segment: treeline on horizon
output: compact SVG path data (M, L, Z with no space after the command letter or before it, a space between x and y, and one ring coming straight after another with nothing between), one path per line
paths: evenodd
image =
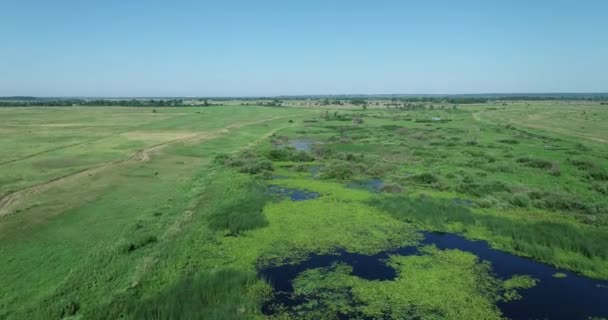
M35 99L18 100L16 99L0 99L0 107L12 107L35 106L48 106L52 107L57 106L119 106L144 107L169 107L188 106L184 103L184 99L96 99L92 100L84 99ZM208 101L204 100L200 106L209 106Z
M548 96L534 95L478 96L469 95L459 96L402 96L398 97L384 96L330 96L317 96L317 98L298 96L283 96L280 100L275 97L262 98L244 97L194 98L135 98L127 99L105 98L94 99L76 98L50 98L28 97L0 97L0 107L54 106L120 106L143 107L167 107L190 106L209 106L208 98L214 101L264 101L269 100L268 104L260 103L263 105L280 106L282 101L297 100L318 100L325 105L349 103L355 105L362 105L371 104L372 101L389 100L394 103L435 103L468 104L486 103L494 101L555 101L559 100L568 101L608 101L608 95L584 95L575 94L560 96L554 95ZM202 103L185 103L185 100L192 101L199 101Z

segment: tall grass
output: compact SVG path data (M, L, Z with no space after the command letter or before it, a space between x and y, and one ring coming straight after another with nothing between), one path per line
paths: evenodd
M249 318L259 310L259 304L256 299L248 296L247 291L257 280L255 274L229 270L222 270L215 272L206 272L189 279L182 280L153 297L143 301L136 306L133 319L204 319L208 320L241 319Z
M250 319L259 314L260 306L259 296L254 289L257 282L259 281L254 273L227 269L223 269L215 271L205 271L190 277L184 278L166 286L160 291L151 296L143 297L136 291L127 291L119 298L104 306L84 315L84 319L135 319L158 320L189 319L221 320L226 319ZM75 314L73 309L79 306L68 304L66 308L55 314L60 318Z
M447 231L450 225L461 225L460 230L464 232L475 227L481 227L492 234L492 239L502 239L499 244L506 249L528 256L574 270L581 270L590 275L606 274L606 270L599 270L606 264L594 263L598 260L608 260L608 234L597 229L578 227L569 223L561 222L518 220L486 214L477 214L468 208L456 205L449 201L432 199L427 197L412 198L401 196L387 196L371 200L370 204L386 211L395 217L403 220L417 222L426 227L434 230ZM560 256L560 251L575 254L576 258L570 256L566 259Z
M263 186L254 181L251 181L243 186L239 194L231 197L226 197L216 209L208 217L208 224L211 229L220 231L225 230L230 235L237 235L244 231L258 228L266 226L268 223L262 211L264 206L269 198Z

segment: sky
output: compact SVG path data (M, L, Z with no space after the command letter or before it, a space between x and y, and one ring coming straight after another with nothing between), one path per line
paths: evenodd
M333 94L448 94L471 93L584 92L608 92L608 0L563 1L559 0L401 1L312 0L300 1L234 1L52 0L0 0L0 96L26 95L31 96L155 97L168 96L255 96Z

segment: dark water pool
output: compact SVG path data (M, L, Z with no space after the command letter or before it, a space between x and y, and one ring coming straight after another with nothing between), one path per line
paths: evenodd
M352 181L347 183L347 187L349 188L360 189L364 189L373 192L380 192L384 184L383 180L378 178L371 178L373 179L369 179L361 181Z
M495 276L504 280L516 274L527 274L539 280L535 287L519 291L523 299L514 301L499 303L498 306L506 317L516 320L523 319L555 319L564 320L587 319L591 317L608 317L608 281L595 280L553 267L545 264L490 248L485 241L473 241L454 234L438 233L425 233L425 238L421 245L433 244L440 249L457 249L473 253L483 260L491 262ZM407 255L417 254L417 247L405 247L372 255L365 255L340 251L334 255L310 255L308 259L300 264L271 267L260 271L260 275L271 283L276 294L274 300L263 306L263 312L269 314L273 312L272 305L279 304L288 307L297 305L303 302L292 298L290 294L293 290L292 281L303 271L314 268L327 267L338 261L352 266L354 275L368 280L390 280L396 277L396 271L383 262L392 254ZM556 272L567 274L565 278L553 277Z
M296 150L309 152L312 150L312 146L316 143L312 140L298 139L300 140L291 140L289 141L289 145L295 148Z
M313 199L319 197L319 194L315 192L304 190L293 188L282 187L277 185L268 185L268 191L271 195L281 197L287 197L294 201L301 201Z

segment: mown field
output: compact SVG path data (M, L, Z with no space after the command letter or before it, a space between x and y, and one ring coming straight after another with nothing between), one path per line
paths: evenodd
M513 299L536 282L524 274L501 280L492 271L492 265L469 252L422 246L418 255L391 255L385 264L396 271L394 280L374 281L354 276L352 266L343 263L302 271L292 283L297 305L277 304L272 284L259 273L261 269L304 262L312 254L334 254L340 251L371 255L402 247L420 245L422 231L449 232L488 242L492 247L597 279L608 279L608 108L593 103L538 102L460 106L437 106L421 110L375 109L280 108L243 106L149 108L93 107L37 108L0 108L0 279L0 319L191 319L307 319L334 318L502 319L500 303ZM316 198L296 202L269 190L269 186L315 193Z

